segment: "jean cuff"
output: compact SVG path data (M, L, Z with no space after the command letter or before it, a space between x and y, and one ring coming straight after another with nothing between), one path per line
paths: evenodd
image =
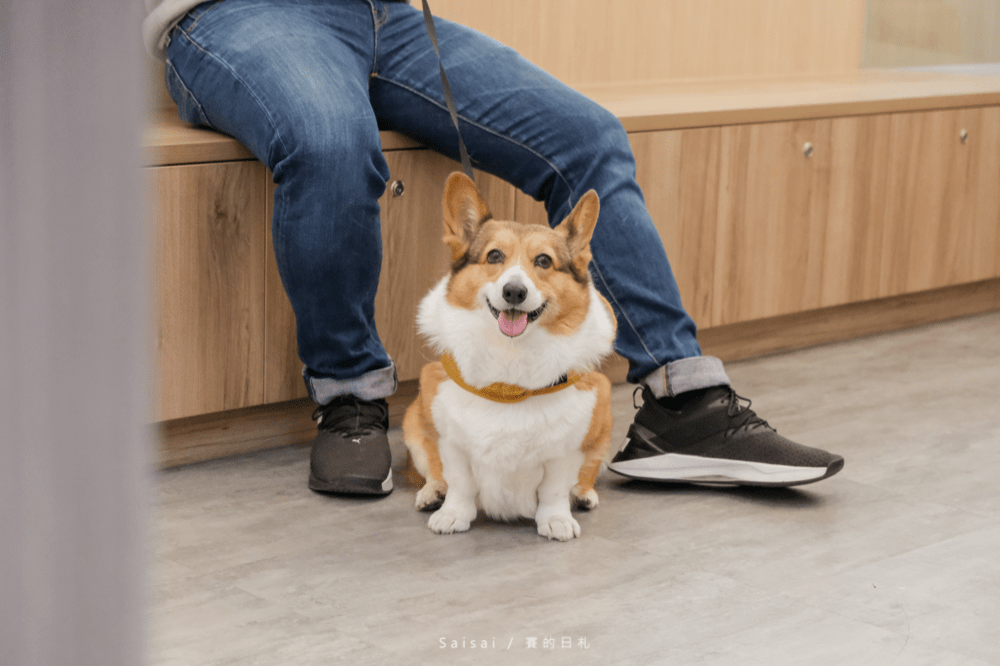
M640 383L648 386L656 398L672 397L686 392L716 386L730 386L730 380L724 369L722 361L718 358L707 356L698 356L673 361L644 377Z
M396 390L398 385L396 367L394 363L390 361L390 366L370 371L356 378L348 379L339 379L311 376L304 367L303 374L310 398L318 404L323 405L328 403L336 397L344 395L353 395L360 399L369 401L386 398L393 394Z

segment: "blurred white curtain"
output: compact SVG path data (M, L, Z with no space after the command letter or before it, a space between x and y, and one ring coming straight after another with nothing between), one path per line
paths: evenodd
M4 666L136 666L146 662L148 523L152 494L151 439L147 426L149 378L147 355L149 242L139 166L139 140L143 115L143 54L138 37L143 5L137 0L0 0L0 663Z

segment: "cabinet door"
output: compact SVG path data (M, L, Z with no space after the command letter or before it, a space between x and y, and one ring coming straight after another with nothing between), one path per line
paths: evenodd
M815 223L822 227L823 249L821 263L820 307L828 307L877 298L883 295L880 285L883 251L883 218L887 200L886 189L890 116L882 115L832 119L829 146L820 146L818 150L830 152L829 193L825 210L817 211L823 216Z
M643 192L647 207L663 243L681 294L682 304L700 328L711 324L713 284L716 258L716 234L718 226L721 128L708 128L631 134L630 139L637 166L637 180Z
M831 120L808 121L723 127L721 138L719 216L712 302L712 325L720 325L813 309L820 306L825 215L829 205L832 154L830 150ZM813 146L807 157L806 144Z
M889 194L884 221L882 289L887 296L953 285L995 276L997 264L997 228L1000 223L997 189L1000 185L998 112L995 108L895 114L892 118L890 141Z
M424 363L437 359L418 334L415 323L416 310L419 302L440 278L446 274L450 260L450 252L442 241L443 233L442 200L444 184L449 174L461 168L457 163L427 149L386 152L391 175L390 186L380 201L382 212L383 264L375 307L376 325L384 346L396 364L400 381L418 378ZM496 219L513 219L514 188L501 180L477 172L477 184L484 199ZM402 185L402 195L396 195L392 186L395 182Z
M968 230L964 235L958 249L969 259L958 264L961 269L956 276L960 281L975 281L1000 277L1000 107L987 107L960 112L968 119L967 138L963 146L968 153L967 158L970 171L966 184L968 197L964 219Z
M665 248L686 309L699 326L706 326L710 323L719 191L719 164L721 128L632 133L628 136L636 162L637 180L643 192L647 207ZM547 216L542 204L519 192L516 196L517 220L523 223L547 225Z
M265 200L264 167L255 161L150 168L157 216L157 302L157 357L160 381L157 420L165 420L256 405L264 401L261 357L263 350L263 317Z
M743 321L875 297L878 288L881 234L879 225L881 181L884 177L887 118L883 117L750 125L635 134L631 138L638 169L638 178L673 267L686 309L701 327Z

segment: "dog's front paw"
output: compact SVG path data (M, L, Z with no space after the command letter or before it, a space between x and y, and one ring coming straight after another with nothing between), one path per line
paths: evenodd
M417 492L415 504L416 508L421 511L430 511L440 508L446 495L447 486L444 482L430 480Z
M431 515L428 521L428 527L437 534L448 534L467 531L470 529L471 519L462 516L453 509L447 508L441 508Z
M598 496L595 490L592 488L585 492L581 492L581 487L577 485L571 490L571 495L573 502L575 508L588 511L597 507L599 503Z
M540 519L537 523L538 533L550 539L562 541L567 541L575 537L580 537L581 531L579 523L569 515L554 515L544 519Z

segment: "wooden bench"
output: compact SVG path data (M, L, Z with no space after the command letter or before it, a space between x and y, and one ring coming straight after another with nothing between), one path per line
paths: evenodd
M1000 78L878 71L839 73L808 72L686 80L613 82L614 67L574 86L615 113L630 134L640 182L678 278L685 306L698 324L704 351L728 361L1000 308ZM158 227L157 341L160 387L155 416L163 436L163 465L174 465L311 439L314 433L295 348L293 315L281 288L270 246L269 221L273 187L266 169L233 139L183 124L168 110L155 113L144 141ZM440 199L444 178L458 165L397 134L381 133L392 180L404 184L402 197L388 191L381 201L385 257L376 307L379 331L399 370L402 387L390 406L394 421L412 398L417 371L430 356L414 332L415 305L448 265L440 231ZM852 1L852 18L843 19L845 6L812 1L789 4L788 11L806 12L812 32L801 37L860 34L861 3ZM542 206L497 179L481 175L479 184L496 216L544 224ZM782 54L769 45L759 60L786 66ZM605 368L616 381L623 381L625 364L619 359ZM508 17L508 31L497 38L522 39L518 22ZM452 12L472 12L471 4L454 2ZM562 75L567 80L579 63L571 61ZM725 0L691 0L692 8ZM617 68L637 72L638 61ZM744 29L735 18L726 30ZM824 16L842 21L832 28Z

